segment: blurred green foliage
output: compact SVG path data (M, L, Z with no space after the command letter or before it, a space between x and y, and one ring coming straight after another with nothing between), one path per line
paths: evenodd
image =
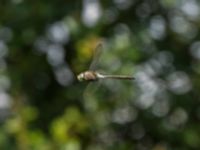
M0 121L0 149L13 150L52 150L56 149L65 150L131 150L199 150L200 146L200 74L200 43L199 39L200 19L200 5L198 0L115 0L109 1L101 0L66 1L61 0L55 1L1 0L0 5ZM128 81L107 80L91 83L77 81L76 75L83 71L88 70L96 48L99 43L103 45L96 69L107 74L126 74L135 76L136 80Z

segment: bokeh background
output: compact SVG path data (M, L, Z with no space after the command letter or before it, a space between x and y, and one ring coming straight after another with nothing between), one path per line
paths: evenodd
M0 149L13 150L125 150L200 150L200 145L200 27L200 5L198 0L84 0L42 0L1 0L0 5L0 127ZM109 80L90 83L77 81L76 75L83 71L88 69L93 58L95 48L99 43L103 43L101 54L97 63L98 69L105 73L118 74L127 74L135 77L135 81L118 81Z

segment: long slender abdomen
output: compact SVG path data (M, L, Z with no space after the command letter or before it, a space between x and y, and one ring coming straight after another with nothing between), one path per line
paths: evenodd
M134 80L135 78L131 76L121 75L104 75L104 78L119 79L130 80Z

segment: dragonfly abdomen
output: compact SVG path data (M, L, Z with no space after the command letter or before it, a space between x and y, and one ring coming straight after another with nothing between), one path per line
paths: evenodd
M104 78L116 79L129 80L134 80L135 78L131 76L121 75L104 75Z

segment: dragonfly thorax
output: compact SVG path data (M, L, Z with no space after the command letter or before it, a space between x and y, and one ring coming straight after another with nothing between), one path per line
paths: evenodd
M93 71L86 71L84 72L79 74L77 77L79 81L94 81L98 80L98 73L97 73Z

